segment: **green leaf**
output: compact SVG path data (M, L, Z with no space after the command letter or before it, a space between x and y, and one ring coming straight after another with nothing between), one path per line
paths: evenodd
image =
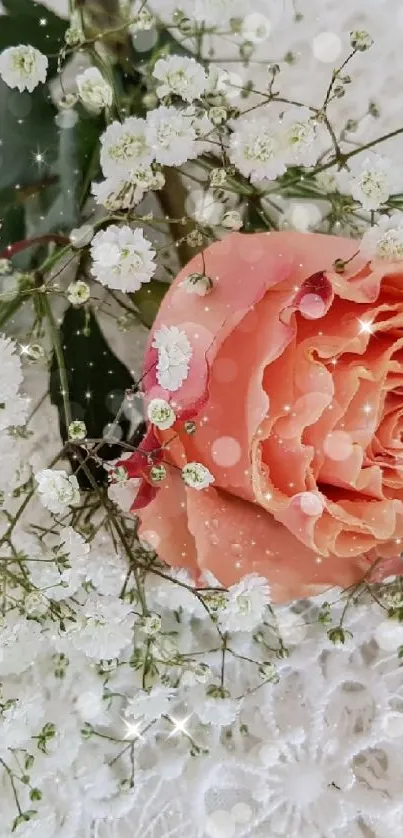
M106 426L113 422L119 410L125 395L125 391L133 386L134 380L130 372L111 350L92 311L81 308L68 307L59 330L67 373L72 419L84 421L89 439L100 439L104 437ZM59 421L61 437L66 442L68 434L65 422L59 370L54 356L52 360L50 378L50 391L52 403L56 405L59 413ZM103 444L98 453L102 459L114 459L120 455L122 447L117 444ZM93 478L98 483L105 483L107 476L105 470L94 461L87 460ZM130 421L122 414L117 423L123 440L127 439L130 428ZM82 488L89 488L90 484L82 469L78 469L78 478ZM77 469L78 462L71 459L73 470Z
M14 46L23 43L30 44L48 56L49 64L48 76L52 77L57 72L57 61L56 54L64 44L64 36L69 23L58 16L48 8L31 0L4 0L3 5L8 14L0 16L0 51L10 46Z

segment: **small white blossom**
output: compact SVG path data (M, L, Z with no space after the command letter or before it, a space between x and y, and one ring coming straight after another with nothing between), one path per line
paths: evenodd
M369 259L377 258L382 260L395 261L403 260L403 213L395 213L390 217L383 215L378 223L367 230L363 237L360 249Z
M155 252L151 247L150 242L146 239L141 229L133 229L126 225L120 227L116 225L111 225L104 231L98 232L91 243L91 254L93 261L91 273L101 284L114 289L127 292L137 291L143 283L149 282L155 271L156 267L154 260Z
M187 102L191 102L200 97L204 90L206 85L206 75L202 66L193 59L176 55L173 55L166 58L159 59L154 66L153 75L160 83L156 91L159 98L162 98L172 94L179 96Z
M152 346L158 351L157 372L157 378L159 383L164 390L177 391L188 376L189 370L189 363L192 357L192 349L186 334L176 326L162 326L162 328L154 332Z
M212 289L213 283L210 277L205 274L195 272L188 275L181 283L181 285L188 294L195 294L198 296L203 297L209 293Z
M33 591L28 593L24 601L24 608L27 615L34 616L43 616L47 611L49 607L49 602L40 592Z
M12 88L17 88L21 92L25 90L31 92L36 88L39 83L45 83L48 65L48 59L38 50L29 44L6 48L0 55L0 76L7 85Z
M75 420L70 423L68 429L68 433L69 439L74 440L81 440L85 439L87 431L86 432L86 427L84 422L79 420Z
M93 195L97 204L102 205L111 212L130 209L138 204L144 196L144 189L138 184L137 180L132 178L129 172L126 177L117 176L109 177L105 180L99 183L93 183L91 189Z
M78 623L69 628L68 634L69 642L78 650L82 651L87 657L97 660L109 660L118 656L125 646L131 643L133 638L133 619L132 606L113 596L99 596L94 593L89 596L84 605L80 607Z
M391 161L374 153L362 162L352 161L348 177L352 195L362 206L365 210L377 210L388 198L393 189L394 179L394 173ZM344 180L345 178L344 172L340 177Z
M284 153L278 135L275 134L267 117L256 117L248 120L244 119L238 120L230 140L229 156L232 163L246 176L258 181L265 179L273 180L285 172Z
M246 576L239 582L229 588L226 607L219 614L219 623L222 630L231 632L242 631L253 631L263 618L266 608L270 601L270 590L266 579L255 574L251 574Z
M175 691L171 688L157 684L148 692L139 690L135 697L129 700L125 709L124 714L127 719L134 718L141 718L145 721L151 721L164 715L169 713L172 701L175 697Z
M142 631L148 636L152 636L159 633L161 631L162 623L160 615L156 614L152 614L144 618L144 619L141 625Z
M107 177L121 176L123 178L127 177L130 170L139 166L152 163L153 154L149 146L146 134L146 121L140 118L129 117L122 123L116 121L109 125L101 138L101 149L100 158L103 174Z
M130 209L141 201L144 196L145 192L151 189L159 189L164 185L165 179L161 172L154 172L149 164L140 164L127 171L124 175L120 174L111 176L104 181L92 184L92 192L97 203L102 205L111 211L115 211L121 209Z
M84 247L90 243L94 234L94 228L89 224L85 224L80 227L72 229L69 236L72 246L77 249Z
M156 159L160 164L171 166L178 166L197 156L196 139L196 132L192 122L192 118L173 107L161 106L147 114L147 122L148 128L147 137Z
M363 30L355 30L350 33L350 42L353 48L359 51L366 51L371 47L373 43L373 39L367 31Z
M51 512L55 514L62 514L67 511L69 506L78 504L80 500L80 496L79 487L77 479L74 475L69 475L63 470L44 469L36 473L35 478L38 484L38 490L42 504Z
M77 280L69 284L67 291L67 298L72 305L80 305L88 301L90 297L90 290L89 285L85 282L81 280Z
M134 22L130 24L129 29L130 33L135 34L140 31L145 31L149 30L154 27L155 22L155 18L153 14L146 8L140 8L138 13Z
M96 67L91 67L76 77L76 81L78 94L84 106L94 112L98 112L112 105L113 99L113 92L111 87Z
M196 687L191 693L194 699L194 712L203 724L215 727L224 727L233 724L239 714L241 707L241 702L228 697L222 697L218 695L215 697L207 695L204 687Z
M214 482L214 477L210 472L203 464L196 462L189 462L182 469L182 477L185 483L188 487L200 490L207 488Z
M318 152L316 142L318 129L318 125L307 108L300 108L296 107L287 112L283 117L282 126L284 148L286 157L288 163L296 165L310 166L317 162Z
M237 210L231 210L225 213L221 221L221 225L229 229L237 231L242 228L243 222L242 218L240 214Z
M149 421L161 430L165 430L171 427L176 422L176 416L174 411L170 404L165 399L155 398L150 401L147 408L147 414Z
M254 44L260 43L266 40L270 36L272 28L270 20L265 16L259 13L253 13L248 15L243 19L241 29L241 34L244 39Z

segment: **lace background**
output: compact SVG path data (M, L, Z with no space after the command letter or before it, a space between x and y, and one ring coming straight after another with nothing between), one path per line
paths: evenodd
M130 747L116 764L117 743L104 738L83 739L80 730L88 719L112 736L125 738L121 712L134 687L130 673L113 673L110 687L125 698L108 712L105 729L105 710L91 656L77 652L64 680L54 678L54 656L64 650L59 637L41 637L32 624L22 632L19 626L1 638L0 677L7 694L21 696L12 721L13 746L18 726L20 747L42 722L52 717L58 728L57 744L35 767L35 783L46 787L51 800L40 819L18 829L19 838L244 838L365 838L400 838L403 828L403 671L396 651L403 642L403 627L386 620L384 611L375 604L350 609L347 624L354 637L341 647L332 646L317 618L319 603L302 602L283 609L279 616L281 632L291 656L278 662L279 683L260 686L249 664L229 657L225 674L236 695L248 693L239 707L223 699L220 719L203 697L202 685L189 684L180 706L169 708L173 716L186 720L186 734L170 735L161 720ZM365 141L400 126L401 118L403 7L401 0L297 0L296 7L305 17L299 25L292 24L293 3L262 1L253 7L273 18L273 37L257 51L264 63L253 70L256 87L265 75L265 63L293 52L299 64L284 75L283 94L315 104L321 101L333 65L313 58L312 39L322 31L336 33L346 45L351 28L367 29L375 39L375 46L356 63L349 97L333 106L336 119L356 119L367 112L369 97L379 107L380 117L364 117L351 141ZM215 647L211 628L201 614L190 614L185 591L183 600L187 630L184 634L190 650L196 641L204 649ZM38 417L35 444L27 453L31 461L57 446L55 414ZM101 554L98 558L102 590L111 597L119 589L125 568ZM144 336L109 336L121 356L138 370ZM9 838L12 802L8 797L1 813L0 838ZM386 153L402 165L402 141L400 137L383 146ZM239 654L250 655L251 639L238 634L236 642ZM116 781L133 773L134 788L121 793ZM9 745L7 723L0 726L0 755ZM33 371L28 389L37 394L46 388ZM206 753L191 756L188 736ZM48 5L65 14L67 1L55 0ZM164 582L153 592L160 607L165 593ZM220 43L220 56L231 59L231 45ZM154 9L171 11L167 0L154 0ZM211 653L211 666L219 672L220 661ZM225 724L236 719L231 736ZM231 7L231 0L222 0L223 9Z

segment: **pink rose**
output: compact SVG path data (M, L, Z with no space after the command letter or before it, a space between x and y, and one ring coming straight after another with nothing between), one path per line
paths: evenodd
M280 601L314 593L331 585L347 587L364 576L376 559L377 578L400 570L399 545L403 532L403 269L398 263L366 263L354 241L324 235L283 232L247 235L235 233L208 248L181 271L162 304L146 351L143 386L147 401L161 397L175 409L176 421L168 430L153 429L146 466L143 454L141 475L135 458L124 462L131 476L141 476L145 482L139 497L140 533L169 565L188 567L196 576L208 569L226 586L255 571L270 581L274 598ZM179 469L193 461L203 464L214 477L214 484L200 491L186 486ZM209 295L190 294L182 281L190 274L204 270L214 283ZM154 492L147 469L152 467L153 460L167 464L167 475ZM341 274L334 271L335 259L350 260ZM194 435L186 432L185 421L191 419L198 425ZM381 557L388 558L384 572Z

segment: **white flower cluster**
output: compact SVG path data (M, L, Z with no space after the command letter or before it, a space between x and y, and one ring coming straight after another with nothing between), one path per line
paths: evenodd
M157 367L157 378L160 385L165 389L172 392L179 389L188 376L189 372L189 364L192 358L192 348L185 332L174 326L162 326L162 328L154 332L152 346L156 349L158 354Z
M236 122L230 140L229 154L231 162L236 165L240 172L254 181L273 180L284 173L288 165L312 166L316 161L323 147L323 127L308 109L295 107L286 111L279 125L270 118L263 107L258 115L251 117L241 116Z
M155 272L156 266L154 261L155 251L152 250L150 242L145 238L141 229L133 229L126 225L121 226L111 225L104 231L100 231L96 234L91 243L92 273L100 283L111 288L127 292L133 292L139 289L143 283L149 282Z
M20 46L10 47L4 50L0 54L0 76L7 85L12 88L16 88L21 92L25 90L31 92L36 88L39 83L45 83L46 79L48 64L48 58L31 45L18 45Z

